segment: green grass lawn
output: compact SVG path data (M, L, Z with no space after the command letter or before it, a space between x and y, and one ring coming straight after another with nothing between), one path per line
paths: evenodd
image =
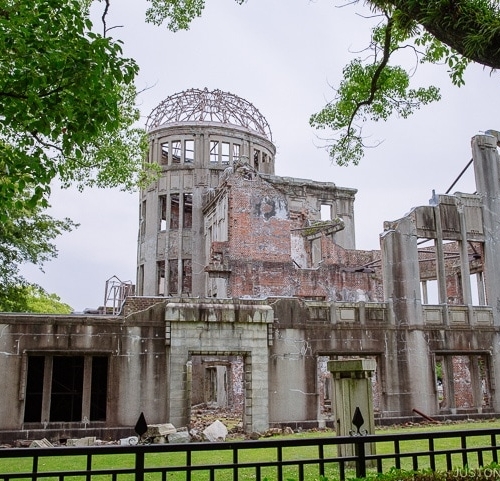
M500 428L500 420L493 421L424 425L418 425L377 429L376 434L416 433L429 431L474 430ZM283 447L282 458L286 461L291 461L290 466L283 467L284 479L291 480L298 479L300 460L318 460L318 446L313 446ZM57 471L69 472L86 469L87 456L60 456L40 457L38 471L47 473ZM104 450L102 455L92 456L92 466L93 470L116 468L133 470L135 461L134 454L104 455ZM229 450L210 450L192 453L191 465L212 464L219 466L233 463L233 452ZM186 464L186 453L169 452L167 447L166 452L145 454L145 467L182 466ZM238 455L239 465L276 460L276 448L268 448L241 450ZM30 473L32 460L24 458L0 458L0 478L7 473ZM401 452L422 452L428 450L428 441L411 439L400 443ZM292 436L279 436L286 439L302 439L335 436L333 431L300 432ZM216 470L215 481L231 481L234 477L232 468ZM442 439L435 442L435 449L455 447L460 449L460 440ZM256 479L255 468L240 468L238 475L241 481ZM318 465L306 465L303 470L307 479L318 480ZM261 476L271 480L276 479L277 467L262 467ZM377 454L392 453L393 443L377 443ZM200 472L193 470L191 481L210 481L207 471ZM486 436L470 439L468 447L487 445L489 441ZM330 479L338 479L338 470L334 465L326 467L325 476ZM186 476L184 472L168 473L168 481L186 481ZM324 457L337 457L337 446L325 446ZM161 473L146 473L146 481L161 481ZM446 461L444 455L438 459L437 470L446 470ZM394 466L394 460L389 459L383 462L384 473ZM124 474L117 477L119 481L128 481L134 478L133 474ZM457 467L461 466L461 455L453 455L453 465ZM93 481L111 480L111 476L92 476ZM402 469L412 470L411 460L402 462ZM71 481L85 481L84 475L65 478ZM484 464L488 464L492 461L491 454L485 453ZM471 456L471 468L477 467L474 456ZM43 480L57 481L58 477L48 477ZM354 477L354 470L348 472L348 477ZM419 459L419 467L423 467Z

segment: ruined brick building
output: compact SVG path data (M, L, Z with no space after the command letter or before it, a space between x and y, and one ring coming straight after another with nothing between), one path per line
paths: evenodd
M324 365L329 358L368 357L377 361L373 385L377 419L388 422L413 418L416 410L435 417L494 415L500 413L500 393L495 388L500 375L499 341L500 311L500 163L495 135L480 135L471 139L477 190L475 194L434 195L429 205L415 208L397 221L384 223L378 251L355 250L354 213L355 190L330 183L274 175L275 151L268 122L251 103L222 91L190 90L169 97L151 113L147 125L150 141L148 162L160 164L161 177L140 194L136 295L122 298L114 315L0 315L0 368L6 376L0 395L0 435L5 439L42 433L53 438L92 433L106 438L128 433L142 411L149 423L170 422L179 427L189 423L191 406L204 403L240 409L245 431L262 431L273 425L312 426L336 423L335 413L330 412L330 381ZM430 290L436 290L438 302L429 304Z

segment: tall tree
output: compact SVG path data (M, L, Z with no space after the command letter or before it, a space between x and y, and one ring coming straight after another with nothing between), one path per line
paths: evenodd
M101 35L94 30L88 14L88 2L81 0L35 0L31 1L5 0L0 6L0 303L21 295L26 282L19 274L19 263L32 262L39 265L57 254L52 240L60 233L75 226L68 220L54 220L42 210L48 206L51 181L57 177L65 185L130 188L149 172L143 164L146 145L145 132L134 125L140 116L135 104L134 79L139 69L135 61L124 57L120 43L108 37L106 27Z

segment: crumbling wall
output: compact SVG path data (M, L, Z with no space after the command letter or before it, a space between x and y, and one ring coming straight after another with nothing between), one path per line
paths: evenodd
M241 166L233 172L226 172L220 187L210 198L205 208L206 218L215 219L206 225L206 237L214 238L215 223L221 222L217 213L223 209L227 214L228 238L224 242L214 241L208 245L212 254L206 270L209 275L209 293L217 296L221 291L228 297L296 296L310 299L356 301L378 301L382 299L382 282L380 272L380 254L376 251L359 251L344 248L336 242L336 235L346 229L342 218L321 221L319 215L322 204L329 201L333 213L337 195L342 198L341 205L347 202L342 196L348 191L351 206L354 194L348 189L340 189L332 184L314 183L303 185L296 179L282 179L272 176L261 176L247 166ZM354 231L350 229L351 242L344 243L353 244ZM223 288L214 281L224 282Z

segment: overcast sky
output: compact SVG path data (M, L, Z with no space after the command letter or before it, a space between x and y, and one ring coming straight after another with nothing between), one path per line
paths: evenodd
M195 21L189 31L172 33L165 28L148 25L143 22L146 5L145 0L112 0L108 24L124 26L111 32L123 40L125 55L135 58L141 69L137 83L139 90L145 89L139 100L144 123L148 114L165 98L175 93L192 88L220 89L242 97L255 105L269 122L277 149L276 174L332 182L340 186L358 189L355 205L357 249L378 249L384 220L397 220L413 207L427 204L433 190L443 194L470 160L470 137L489 129L500 129L500 118L498 110L499 76L479 66L470 67L466 76L466 86L459 89L450 85L445 67L419 66L414 78L415 86L439 85L442 91L442 101L423 108L410 118L365 125L365 135L374 142L383 141L377 148L368 149L359 166L341 167L332 165L323 147L327 133L310 129L308 122L310 115L321 109L334 95L332 88L340 81L343 67L367 45L373 20L368 19L370 12L360 4L341 8L336 0L250 0L240 7L234 0L208 0L204 15ZM57 217L70 217L81 226L76 230L57 239L59 257L45 266L44 273L29 267L23 270L30 280L57 294L77 311L103 305L105 280L115 275L124 281L135 281L138 216L138 195L112 190L90 190L84 193L54 189L52 214ZM474 192L471 172L452 191ZM413 56L406 59L413 65Z

